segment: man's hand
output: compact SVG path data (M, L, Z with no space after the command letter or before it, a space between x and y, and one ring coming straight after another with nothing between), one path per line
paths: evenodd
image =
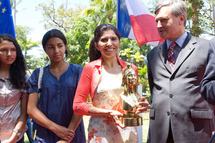
M140 98L139 101L138 107L136 113L137 114L142 113L146 111L147 111L147 110L149 106L149 104L146 98L146 96L145 98L144 96Z

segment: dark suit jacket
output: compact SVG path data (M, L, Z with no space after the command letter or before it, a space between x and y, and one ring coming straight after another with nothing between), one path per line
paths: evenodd
M171 123L172 132L175 143L207 143L210 139L213 128L214 121L213 106L206 101L199 93L200 87L199 85L203 77L207 61L208 51L208 41L203 39L198 38L191 36L188 32L188 35L180 52L177 59L174 70L172 72L169 64L167 60L167 52L166 41L160 45L156 47L149 52L147 56L148 64L148 76L149 82L152 98L152 103L150 109L150 123L149 128L148 143L166 143L167 137L168 137L169 127Z
M209 54L208 65L207 63L205 74L203 79L201 83L201 90L200 90L203 97L210 103L215 105L215 38L214 38L210 41L209 48Z

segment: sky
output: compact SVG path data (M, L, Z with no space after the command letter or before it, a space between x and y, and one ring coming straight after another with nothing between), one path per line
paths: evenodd
M44 28L44 24L42 22L43 18L42 14L42 10L37 10L37 6L42 3L46 3L50 0L22 0L20 4L17 5L16 21L16 25L26 26L31 28L30 34L29 35L29 39L30 37L32 41L37 42L42 40L42 36L48 31ZM71 3L73 9L74 8L78 5L88 6L89 4L89 0L69 0L69 3ZM62 0L54 0L58 3L62 2ZM17 1L19 0L15 0ZM14 13L13 14L14 16Z

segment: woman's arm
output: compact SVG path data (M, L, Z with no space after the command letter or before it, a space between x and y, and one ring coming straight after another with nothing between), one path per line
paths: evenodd
M68 127L68 129L72 129L70 130L74 131L74 133L72 133L70 134L71 138L72 139L68 142L71 142L74 137L75 136L75 131L79 125L82 120L82 118L83 116L79 114L73 113L73 115L70 123ZM68 141L64 141L63 139L60 140L56 143L61 143L66 142Z
M28 118L27 111L27 93L22 93L21 98L21 106L20 104L21 108L20 106L21 110L21 114L20 117L19 117L16 125L11 136L6 142L11 143L9 142L13 143L16 142L19 137L19 132L20 134L23 130L26 124Z
M91 90L91 83L93 71L94 68L89 64L86 64L84 68L81 75L77 88L74 99L73 105L73 109L75 113L83 115L89 115L88 111L89 109L92 105L90 105L86 103L87 99L88 96Z
M68 127L70 129L74 131L76 130L82 120L82 118L83 116L75 113L74 112L70 123Z
M27 108L27 112L30 117L31 118L38 124L52 131L59 137L64 140L68 141L72 139L71 134L74 134L74 131L66 128L66 127L61 126L48 119L37 107L38 103L38 93L30 93L29 95Z

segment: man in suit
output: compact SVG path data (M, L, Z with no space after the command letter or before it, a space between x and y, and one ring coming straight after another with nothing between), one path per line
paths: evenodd
M180 0L165 0L156 7L155 13L156 15L155 19L157 23L157 28L161 38L165 39L164 43L161 44L150 51L147 56L148 64L148 76L151 94L152 96L152 103L150 109L150 121L148 137L147 143L207 143L210 139L212 132L214 129L214 122L213 106L204 99L199 93L200 87L199 85L203 77L207 61L208 51L208 41L193 36L187 32L185 32L185 28L187 15L186 5L184 1Z
M207 64L204 77L201 83L201 90L200 90L203 97L210 103L215 105L215 38L214 38L210 40L209 49L209 57L208 64ZM215 114L215 109L214 112Z

